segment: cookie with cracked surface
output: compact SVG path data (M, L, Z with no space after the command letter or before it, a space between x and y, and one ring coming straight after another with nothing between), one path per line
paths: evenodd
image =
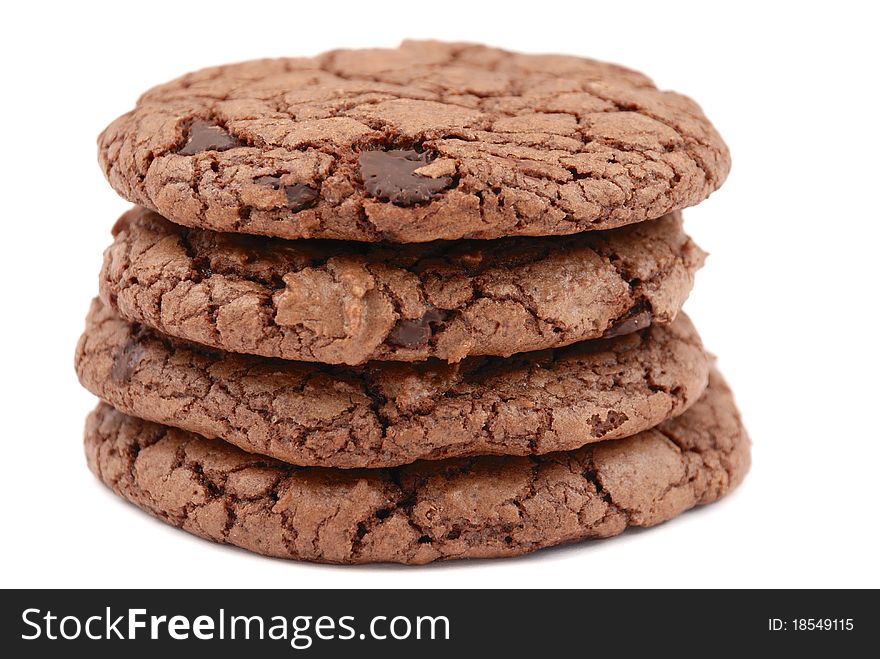
M448 559L515 556L549 546L617 535L630 526L651 527L698 505L714 502L739 484L750 466L750 444L729 390L716 372L702 398L682 415L632 437L537 457L481 457L417 463L396 469L346 470L296 467L242 451L226 443L127 416L103 403L88 418L84 442L88 463L95 475L119 495L160 519L204 538L275 557L334 563L389 562L419 564Z
M114 243L106 250L100 278L101 298L127 320L148 325L168 335L229 351L296 360L357 365L370 360L421 361L433 356L453 363L469 355L501 355L558 347L584 340L612 336L673 320L686 298L705 255L682 230L679 214L610 231L582 233L572 237L518 238L397 245L331 241L292 241L191 229L170 223L151 211L136 207L123 216L114 229Z
M397 466L418 460L489 454L529 455L577 448L587 443L629 436L682 412L698 399L706 385L710 361L690 321L682 313L672 324L655 326L623 336L507 358L472 357L453 365L435 360L419 363L371 362L358 368L286 361L226 353L173 340L144 327L126 323L96 299L77 349L76 366L82 385L125 413L225 440L251 452L269 455L293 464L348 468Z
M147 91L133 110L115 120L99 137L99 161L111 185L124 197L186 226L293 238L325 238L364 241L420 242L447 239L570 234L640 222L700 202L723 183L731 164L727 147L697 104L685 96L657 89L644 75L615 65L575 57L519 54L472 44L405 42L397 49L334 51L313 58L262 60L201 70Z

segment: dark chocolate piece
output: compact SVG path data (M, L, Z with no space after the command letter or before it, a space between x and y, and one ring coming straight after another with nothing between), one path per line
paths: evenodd
M301 210L307 208L312 205L318 196L318 191L307 185L303 184L285 185L285 191L287 199L287 207L295 211Z
M274 190L278 190L280 186L280 177L276 176L269 175L265 175L254 178L254 183L260 185L265 185L270 187Z
M139 336L133 334L115 356L110 375L112 380L118 384L127 384L130 380L143 356L145 350Z
M448 176L433 178L416 174L415 170L425 166L432 161L428 154L410 150L368 151L361 153L359 160L361 175L367 192L375 198L403 206L410 206L428 201L437 193L453 185L453 178Z
M193 155L206 151L223 151L244 145L239 139L230 134L222 127L197 119L192 122L188 141L178 153L182 155Z
M649 327L652 321L653 317L651 309L640 303L633 307L625 314L616 320L613 324L602 336L602 338L611 338L631 333Z
M432 308L427 311L418 319L401 319L388 335L388 343L406 348L415 348L427 343L432 334L432 324L444 322L449 315L441 309Z

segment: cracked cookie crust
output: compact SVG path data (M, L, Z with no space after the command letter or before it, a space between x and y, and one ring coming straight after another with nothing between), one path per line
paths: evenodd
M683 412L699 398L706 385L710 361L694 328L683 313L670 325L654 326L619 337L505 358L473 357L452 365L435 360L414 364L374 361L358 368L286 361L226 353L173 340L142 326L128 324L95 299L76 352L76 369L83 386L125 413L230 442L248 451L269 455L293 464L348 468L397 466L418 460L477 455L530 455L577 448L588 443L629 436Z
M519 54L477 45L407 41L397 49L334 51L313 58L262 60L200 70L147 91L133 110L111 123L99 137L99 161L111 185L126 198L183 225L288 238L326 238L362 241L424 242L437 239L490 238L513 235L559 235L615 227L657 217L701 201L722 184L731 166L727 147L697 104L683 95L659 90L642 74L610 64L575 57Z
M114 243L105 251L100 280L101 298L127 320L145 324L169 335L229 351L304 361L356 365L372 360L421 361L433 356L453 363L472 354L510 356L515 353L558 347L672 321L689 293L705 255L683 232L679 213L611 231L588 232L569 237L517 238L397 245L331 241L290 241L185 228L167 221L152 211L136 208L125 213L114 228Z
M450 559L513 556L550 546L619 534L629 526L647 527L661 523L693 507L718 500L741 482L750 464L750 444L728 387L714 371L707 390L699 401L684 414L634 436L540 457L481 457L417 463L394 469L344 471L316 468L298 468L180 430L129 417L102 403L88 418L84 445L90 470L114 492L162 520L198 536L270 556L333 563L391 562L417 564Z

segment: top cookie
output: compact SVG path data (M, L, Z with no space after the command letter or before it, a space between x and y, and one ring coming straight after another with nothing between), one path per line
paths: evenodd
M133 110L114 121L99 137L99 160L112 186L124 197L186 226L294 238L316 237L365 241L424 242L437 239L490 238L514 235L556 235L610 228L653 218L703 200L724 181L730 166L728 149L695 102L673 92L659 91L647 77L622 67L576 57L518 54L477 45L406 41L396 50L333 51L310 59L261 60L201 70L146 92Z

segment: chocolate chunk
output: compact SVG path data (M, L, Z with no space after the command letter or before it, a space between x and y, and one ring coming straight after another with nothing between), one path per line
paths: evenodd
M222 127L197 119L192 122L188 141L178 153L182 155L194 155L201 152L213 150L218 151L224 151L244 144L239 139L231 135Z
M606 417L603 421L598 414L594 414L589 420L591 435L596 438L603 437L611 431L617 428L628 420L628 414L614 410L608 410Z
M145 351L145 347L137 335L132 335L117 353L115 356L110 375L112 380L118 384L127 384L130 380L142 358Z
M426 344L432 335L432 324L444 322L448 317L448 313L439 309L433 308L426 311L419 319L402 319L397 323L388 336L388 343L406 348L414 348Z
M624 335L646 328L651 324L653 318L651 309L644 304L637 304L625 314L616 320L608 330L603 334L603 338L611 338Z
M304 184L285 185L285 191L287 199L287 207L292 210L296 211L304 209L312 205L318 196L318 191Z
M431 330L429 324L423 323L418 319L414 320L402 320L398 322L389 335L388 342L395 345L407 348L414 348L426 344L431 335Z
M260 185L265 185L270 187L274 190L278 190L280 187L280 177L268 175L263 175L265 176L260 176L253 179L254 183Z
M453 185L453 177L445 176L433 178L416 174L416 170L429 164L430 158L427 153L420 153L414 150L390 150L388 151L368 151L361 153L359 160L361 174L367 193L378 199L403 206L410 206L428 201L437 193Z
M308 185L302 184L285 185L284 188L287 199L287 207L292 210L296 211L304 209L311 206L318 197L318 191ZM264 175L253 179L255 184L268 186L275 190L279 190L281 186L281 177L272 175Z

